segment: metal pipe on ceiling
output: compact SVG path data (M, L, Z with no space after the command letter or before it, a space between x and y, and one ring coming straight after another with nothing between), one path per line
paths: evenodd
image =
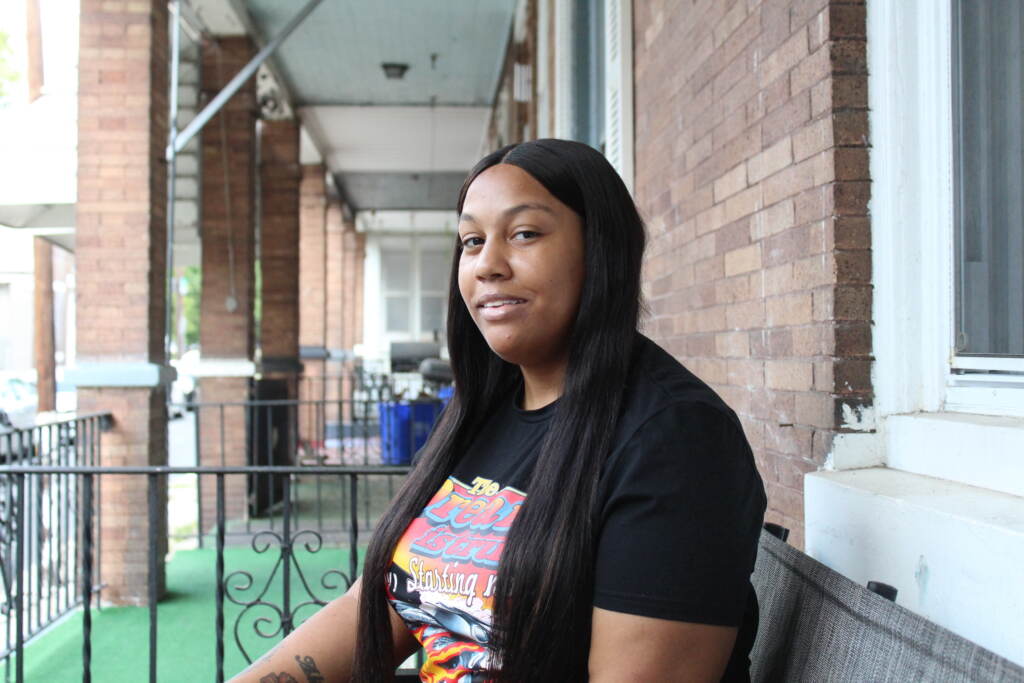
M276 50L323 0L310 0L281 32L262 48L236 75L173 140L168 146L166 154L168 160L183 149L188 143L240 88L248 79L254 75L259 66L271 56Z

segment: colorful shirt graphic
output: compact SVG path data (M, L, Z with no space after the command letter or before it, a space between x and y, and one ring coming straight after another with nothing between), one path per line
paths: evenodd
M430 683L457 681L461 683L478 683L484 679L479 672L490 667L486 645L490 636L491 614L498 564L508 531L527 495L523 492L479 476L467 485L453 476L448 478L423 511L411 524L396 547L387 587L389 599L424 648L428 659L421 671L421 680Z

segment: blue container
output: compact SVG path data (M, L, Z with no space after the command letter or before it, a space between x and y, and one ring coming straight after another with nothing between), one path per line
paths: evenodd
M378 403L380 422L382 460L385 465L405 465L411 462L412 455L424 445L441 408L440 401L390 401Z
M442 407L447 407L448 404L451 398L454 394L454 386L449 385L440 388L438 392L438 396L441 401Z

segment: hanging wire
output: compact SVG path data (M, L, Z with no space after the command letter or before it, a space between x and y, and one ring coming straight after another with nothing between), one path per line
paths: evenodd
M228 234L227 244L229 279L229 293L225 301L225 307L228 312L236 312L238 305L235 271L235 246L234 225L230 186L230 166L229 162L226 120L228 111L226 106L218 115L220 135L223 188ZM214 40L218 83L224 83L222 50L219 43Z

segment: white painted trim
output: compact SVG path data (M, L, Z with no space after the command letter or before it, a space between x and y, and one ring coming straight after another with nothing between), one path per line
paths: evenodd
M933 3L927 0L873 0L868 16L869 105L871 110L873 198L871 202L874 280L874 385L879 415L942 411L962 411L982 414L1024 416L1024 378L952 372L959 369L1024 372L1024 359L962 356L955 354L955 236L952 17L952 3Z
M555 103L555 124L554 137L568 139L572 138L574 116L576 103L574 96L575 62L573 46L573 37L574 21L572 0L554 0L555 48L553 57L555 61L555 82L554 87Z
M955 369L972 370L991 370L1003 372L1007 372L1024 373L1024 357L998 357L964 356L954 356L950 366Z
M195 365L195 369L192 373L194 377L201 378L232 377L250 377L255 375L256 370L254 361L238 358L200 358Z
M872 376L879 415L941 410L953 338L953 234L951 62L951 9L948 3L934 3L929 0L874 0L868 12L869 107L871 111L872 237L874 281L874 367Z
M383 334L384 329L380 234L369 233L365 245L364 276L363 328L364 332L359 355L370 358L386 358L388 351L387 344Z
M634 189L634 152L633 47L632 43L633 25L631 0L605 0L605 111L604 119L605 123L606 155L622 178L631 195ZM616 130L612 130L614 120Z
M948 411L956 411L984 415L1000 415L1018 417L1024 417L1024 392L1021 388L1019 382L1008 386L954 386L947 389L946 407ZM1006 453L1005 456L1015 458L1019 463L1022 453Z
M83 388L122 387L167 387L177 378L177 372L173 366L142 362L80 362L74 367L65 368L64 380L72 385Z
M549 127L551 108L551 83L549 77L549 69L550 61L553 57L549 48L551 0L538 0L536 7L537 15L536 90L537 138L547 138L552 136Z
M1024 497L1024 422L1015 417L989 416L944 412L894 416L886 420L884 435L888 466L895 469L931 476L1017 496Z
M865 468L885 465L885 454L884 443L879 433L875 432L867 433L838 433L833 438L832 449L825 459L824 470L834 471Z

